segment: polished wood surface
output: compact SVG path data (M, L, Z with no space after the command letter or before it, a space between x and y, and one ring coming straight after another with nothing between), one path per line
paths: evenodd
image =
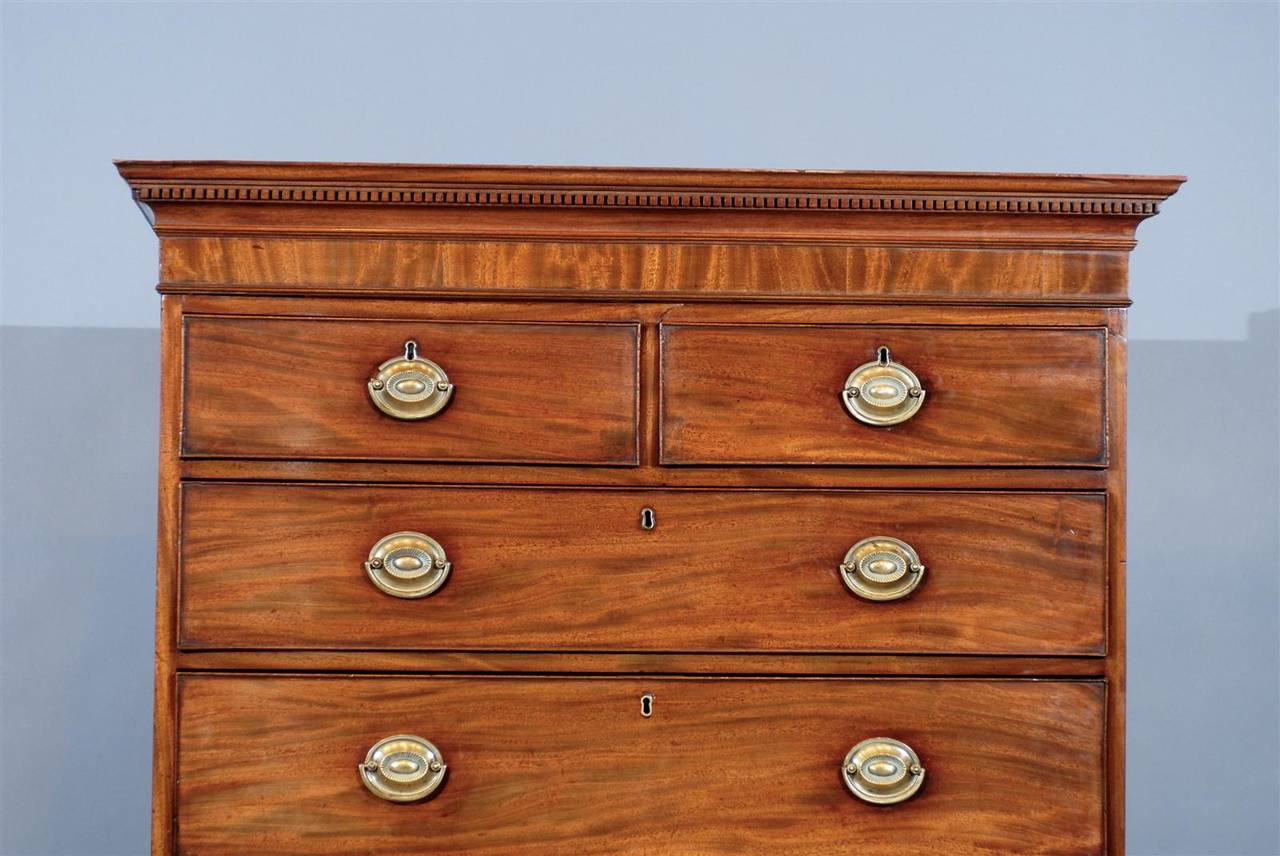
M884 856L914 853L1083 855L1103 853L1103 685L1093 682L994 680L987 681L479 678L188 676L181 678L178 851L185 854L365 854L492 853L808 854L844 852ZM369 747L385 736L408 733L438 745L449 768L444 786L426 802L397 806L367 793L355 769ZM846 792L838 770L846 751L868 737L894 737L916 749L927 772L923 790L909 802L886 808L864 804ZM653 716L640 716L640 695L654 694Z
M181 431L182 361L181 356L182 306L179 298L162 297L160 340L162 357L159 382L160 413L156 561L154 703L152 777L151 845L154 856L170 856L173 852L173 830L175 816L177 738L176 689L178 664L177 619L178 556L181 542L179 508L181 489L179 466L179 447Z
M1127 263L1137 226L1184 180L1180 177L573 168L124 161L117 165L161 238L162 291L221 294L494 295L584 298L777 299L849 299L1106 304L1127 304Z
M413 323L261 318L188 317L185 330L185 409L183 453L188 456L225 456L312 459L424 460L626 464L636 463L638 326L626 324ZM450 403L440 414L422 421L400 421L377 411L365 386L383 361L403 355L407 340L418 341L420 355L441 365L457 388Z
M545 323L605 322L640 323L647 329L662 324L852 324L1056 328L1107 327L1114 308L1094 305L1045 305L1039 302L936 301L894 297L894 303L790 299L784 302L730 299L707 301L665 300L639 301L610 296L601 300L545 298L523 293L518 300L489 296L455 295L446 300L425 300L412 296L389 297L365 296L363 289L353 287L351 294L308 293L305 300L290 296L178 294L187 315L214 315L284 316L295 318L438 321Z
M1106 753L1108 800L1108 842L1115 852L1123 853L1125 839L1126 759L1127 626L1126 495L1127 460L1127 319L1124 312L1113 313L1108 323L1109 334L1114 344L1109 350L1109 372L1113 379L1110 397L1108 434L1116 446L1112 464L1108 471L1108 540L1110 576L1108 590L1108 611L1110 618L1109 654L1106 659L1107 693Z
M353 204L374 202L403 203L414 200L372 198L369 189L394 184L402 191L422 193L417 187L453 188L458 194L477 196L489 187L502 186L509 192L538 193L582 193L603 188L614 194L638 196L626 204L635 207L661 204L651 198L655 192L686 193L702 197L690 206L725 207L723 200L709 197L734 192L786 195L828 193L903 194L907 208L922 208L917 200L931 193L986 194L998 199L1054 194L1061 209L1073 207L1073 195L1115 199L1114 207L1127 203L1128 210L1145 209L1175 192L1186 177L1148 175L808 169L738 169L670 167L542 166L507 164L430 164L217 160L156 160L116 159L117 172L138 192L146 188L145 201L169 198L206 198L199 188L224 184L243 189L261 183L273 187L276 199L261 197L264 202L284 200L283 191L304 190L310 202L326 202L335 190L362 186L363 197L344 200ZM563 200L540 199L539 204L605 204L598 199ZM511 205L521 202L508 198L469 199L472 204ZM1101 206L1080 213L1108 213ZM249 200L252 194L243 193L238 198Z
M662 461L669 464L1092 465L1105 464L1106 336L1103 330L1060 330L851 326L722 326L662 325ZM874 360L881 345L918 376L926 392L923 408L907 422L889 427L869 426L851 418L840 399L847 375L861 364Z
M131 162L117 164L162 239L211 236L250 236L268 241L281 236L338 239L484 240L587 243L578 264L590 267L601 260L592 250L607 243L794 243L892 247L977 247L999 251L1035 249L1057 252L1125 252L1133 247L1135 230L1184 179L1177 177L803 171L627 169L524 167ZM1048 288L1073 293L1072 279L1062 276ZM528 281L508 285L523 290L537 287ZM274 255L284 250L267 243L262 250ZM1000 289L991 287L982 297L997 297ZM1123 280L1111 282L1123 297Z
M569 675L613 674L683 676L834 677L1052 677L1101 678L1107 676L1107 657L974 655L803 653L757 652L753 653L611 652L342 650L227 649L181 649L171 660L182 671L237 672L263 670L387 673Z
M180 639L183 648L220 648L751 652L776 651L1063 655L1101 655L1105 648L1105 503L1099 495L864 493L769 491L634 491L195 484L184 487ZM372 545L390 532L419 531L442 543L453 566L445 588L424 599L390 597L371 585L362 566ZM870 602L854 596L841 582L838 566L853 543L876 535L902 538L918 551L927 568L922 586L902 601ZM653 531L639 526L643 508L656 512Z
M1126 303L1127 253L1121 250L1047 253L1015 247L999 252L951 247L834 246L829 244L601 243L530 241L437 241L335 238L324 242L306 239L183 236L166 240L162 257L162 291L171 292L246 294L312 293L338 295L441 296L509 295L607 299L664 299L772 301L802 299L885 301L991 301L996 294L1005 301L1077 304Z
M186 459L178 466L183 478L194 480L279 480L421 484L620 487L737 488L750 487L805 488L981 490L1037 490L1102 491L1108 488L1106 469L1026 468L961 468L725 466L637 467L557 466L554 470L534 465L457 464L264 460L226 459Z
M152 854L619 853L1124 854L1125 318L1129 256L1138 228L1183 181L1176 177L123 161L117 166L158 236L164 300ZM361 788L354 766L375 739L418 728L442 746L452 767L444 791L425 803L392 807ZM395 601L369 584L361 563L377 537L415 526L442 540L455 564L451 582L426 601ZM922 752L930 779L910 804L873 809L845 793L835 763L865 736L902 737ZM835 569L845 550L873 525L917 546L928 569L923 585L900 603L867 603L844 591ZM888 430L855 423L838 398L846 375L883 345L922 377L929 398L916 418ZM458 386L448 409L423 423L398 422L373 408L364 383L412 337ZM639 717L641 691L657 692L655 717ZM643 506L658 511L657 529L638 528Z

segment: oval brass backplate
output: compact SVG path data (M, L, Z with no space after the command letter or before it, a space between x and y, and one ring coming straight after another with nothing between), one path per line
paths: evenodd
M842 580L847 588L859 597L873 601L891 601L906 597L920 585L925 575L925 568L916 550L904 541L886 536L876 536L861 540L848 550L839 568Z
M444 779L447 769L439 749L429 741L412 735L398 735L382 739L367 751L365 761L358 765L359 774L366 788L380 798L393 802L411 802L424 799L439 788Z
M846 379L841 398L847 411L861 422L876 426L890 426L907 421L919 411L925 401L925 392L918 377L904 365L893 361L888 347L880 346L877 350L877 358L854 369Z
M451 399L454 388L443 368L433 361L417 356L417 343L412 340L406 343L404 356L391 359L381 364L376 375L368 381L367 387L371 400L380 411L397 419L416 420L431 417L445 408Z
M382 591L395 597L408 598L424 597L433 593L443 586L451 570L451 564L447 559L444 549L437 541L419 532L402 531L385 536L376 543L370 551L364 567L371 581Z
M860 742L848 752L841 767L842 779L850 792L863 801L878 805L889 805L904 802L916 794L924 783L925 771L915 751L905 743L889 738L878 737Z

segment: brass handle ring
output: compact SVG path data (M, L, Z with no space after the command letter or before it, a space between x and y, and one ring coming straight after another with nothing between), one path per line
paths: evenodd
M429 741L412 735L398 735L382 739L368 750L365 760L357 766L362 781L368 790L382 799L400 803L411 802L423 799L436 791L443 782L447 769L439 749Z
M432 594L445 584L451 570L451 564L447 559L444 549L437 541L419 532L403 531L385 536L376 543L370 551L364 567L374 585L387 594L402 598L419 598Z
M872 601L890 601L904 598L917 588L924 579L925 567L915 549L904 541L886 536L877 536L858 541L847 553L839 568L844 585L857 596Z
M913 797L924 783L925 771L915 751L905 743L889 738L873 738L859 743L848 752L841 767L841 775L846 786L853 795L866 802L878 805L889 805L903 802Z
M418 342L411 340L406 342L403 356L390 359L380 365L376 375L367 382L368 392L373 403L382 412L397 419L416 420L433 416L445 408L452 397L454 386L441 366L432 361L418 356Z
M841 398L847 411L860 422L875 426L891 426L907 421L915 415L923 405L926 394L918 377L904 365L893 361L888 346L879 346L876 353L877 358L854 369L846 379Z

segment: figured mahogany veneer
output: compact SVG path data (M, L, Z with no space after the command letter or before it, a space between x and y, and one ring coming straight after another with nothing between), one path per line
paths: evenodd
M189 483L183 489L180 638L183 648L381 649L394 650L785 652L1101 655L1105 645L1105 500L1097 494L588 490L307 486ZM422 532L442 543L454 568L443 590L419 601L391 597L372 586L362 566L370 547L382 536L402 529ZM855 541L881 535L901 538L916 548L927 567L924 584L902 601L873 603L854 596L841 582L838 566ZM636 524L644 507L655 511L656 527L646 531Z
M180 680L179 853L238 856L248 851L294 856L365 854L416 856L438 853L813 854L817 853L1081 856L1099 853L1103 843L1103 687L1099 682L1019 681L463 678L228 677L195 675ZM401 731L424 737L439 748L449 768L446 784L429 801L410 807L380 801L359 786L355 765L376 740ZM915 748L927 770L923 791L912 801L888 808L860 803L849 795L840 779L840 762L854 743L890 732ZM653 694L652 716L640 717L640 696Z
M783 854L1124 856L1125 363L1128 260L1137 228L1183 180L1175 177L132 161L118 167L158 235L163 299L153 856L369 854ZM408 529L437 539L453 565L443 587L423 599L398 599L375 587L362 563L379 538ZM927 398L911 419L886 428L854 420L842 399L846 376L883 348L917 374ZM365 384L410 341L455 384L446 407L427 420L402 422L377 409ZM408 733L435 742L449 766L440 789L424 801L393 805L364 787L393 768L356 768L379 740ZM846 590L838 565L855 541L897 537L919 553L924 581L901 601L869 602ZM905 803L875 807L853 795L844 754L867 738L899 740L918 754L928 779ZM864 787L888 767L856 767Z
M1127 277L1128 249L1048 251L1010 247L1000 252L950 246L853 246L825 243L612 242L411 240L375 237L356 240L336 235L325 241L277 238L201 237L176 234L166 239L161 259L165 293L298 294L306 295L495 297L647 300L678 292L684 299L771 302L791 300L927 302L983 302L1094 305L1123 305ZM857 235L845 228L842 240ZM680 225L690 216L682 211ZM627 223L639 220L629 213Z
M184 456L636 464L639 327L633 324L403 323L208 317L189 317L185 324ZM457 389L447 409L426 423L397 421L377 411L364 385L383 361L401 355L409 340L416 341L421 354L443 366Z
M662 326L662 462L670 464L848 464L941 465L1097 465L1105 463L1106 331L878 326L808 326L709 327L666 325ZM851 419L839 402L847 374L874 358L881 345L889 348L892 359L911 368L926 389L926 400L919 414L901 425L875 428Z

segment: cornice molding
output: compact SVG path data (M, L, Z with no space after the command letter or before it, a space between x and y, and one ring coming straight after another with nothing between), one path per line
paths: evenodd
M132 186L136 201L149 205L161 202L255 203L424 206L683 209L827 211L860 211L1151 216L1158 213L1158 200L1128 197L946 194L826 193L770 193L711 190L700 192L676 192L657 189L645 192L585 188L577 190L522 190L500 187L447 188L443 187L334 186L278 184L168 183L140 182Z
M1138 223L1158 212L1159 203L1177 190L1183 178L1158 176L887 172L836 172L294 163L135 161L116 164L156 233L167 240L230 235L270 240L354 238L418 242L474 240L572 244L754 244L1124 252L1133 249Z
M619 191L607 188L584 188L567 191L533 191L504 187L416 187L322 186L318 184L240 184L197 182L139 182L132 184L134 200L150 206L158 202L213 202L284 203L288 205L383 205L461 207L556 207L560 209L708 209L721 210L950 212L954 214L1026 214L1153 216L1160 210L1160 199L1107 196L1031 196L1027 194L921 193L738 192L713 189L698 192L648 191Z
M118 166L140 204L189 203L458 207L471 208L664 209L732 211L892 212L1060 215L1147 217L1157 213L1159 202L1177 189L1182 177L1030 175L1024 174L833 172L377 165L208 162L119 162Z

